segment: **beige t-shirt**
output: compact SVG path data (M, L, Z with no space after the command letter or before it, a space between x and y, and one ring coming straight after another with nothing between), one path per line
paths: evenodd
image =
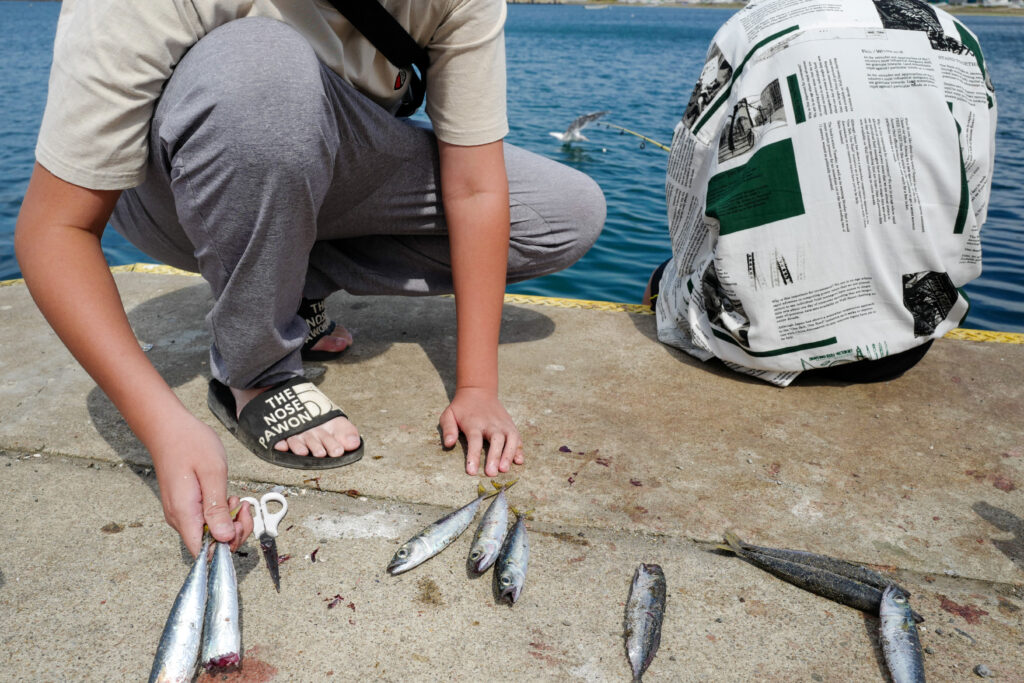
M36 148L37 161L52 173L69 182L93 189L127 189L144 181L149 126L157 99L178 61L191 46L216 27L241 17L264 16L282 21L299 30L325 64L387 110L395 110L409 84L393 89L400 70L391 63L325 0L64 0L58 24L46 107ZM426 110L439 140L458 145L480 145L498 140L507 135L505 63L503 29L506 12L505 0L380 0L383 5L430 54Z

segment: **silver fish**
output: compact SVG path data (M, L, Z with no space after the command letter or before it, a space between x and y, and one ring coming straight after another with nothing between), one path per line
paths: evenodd
M205 613L205 626L202 639L201 662L207 671L229 671L238 667L241 661L239 611L237 582L229 544L217 542L209 571L208 596Z
M514 481L504 485L492 484L498 491L497 495L485 512L475 533L469 556L469 561L474 571L478 573L483 573L494 564L508 531L509 508L504 491L515 483Z
M894 683L924 683L925 679L921 646L909 601L904 593L898 587L890 586L883 593L880 609L881 631L881 638L884 656Z
M744 542L730 532L727 532L739 545L744 550L822 569L874 587L881 591L892 584L901 590L909 597L910 593L897 584L892 578L860 565L837 558L801 550L796 550L758 546Z
M474 518L482 501L495 494L486 490L482 485L478 485L478 498L461 508L432 523L400 547L388 565L387 570L392 576L409 570L438 554L466 530Z
M175 600L161 636L149 679L149 683L182 683L193 680L200 646L207 595L207 582L208 570L207 559L210 542L207 538Z
M639 682L653 659L660 644L661 628L666 602L666 585L663 571L658 564L642 564L637 567L634 575L626 608L624 626L626 653L632 669L634 682Z
M728 545L717 547L733 553L754 565L786 581L803 589L834 601L871 614L878 614L883 592L876 587L851 578L845 574L840 574L814 565L804 564L746 549L736 535L727 531L724 537ZM914 613L915 621L923 621L923 617Z
M508 598L513 605L518 599L521 593L525 582L529 557L529 546L525 523L526 513L521 513L514 508L510 508L517 516L516 523L506 538L496 559L495 568L500 598Z

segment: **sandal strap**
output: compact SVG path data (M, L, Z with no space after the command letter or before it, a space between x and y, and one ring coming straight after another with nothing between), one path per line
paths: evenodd
M345 413L305 377L293 377L256 396L243 408L238 420L239 430L255 441L264 449L271 449L277 442L310 429L338 417L348 417Z
M307 299L303 298L297 313L303 318L307 325L308 331L303 347L304 350L310 348L323 337L333 332L336 325L326 314L325 299Z

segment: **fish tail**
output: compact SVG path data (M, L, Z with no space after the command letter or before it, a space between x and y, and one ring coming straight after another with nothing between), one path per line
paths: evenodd
M534 511L534 509L524 510L526 511L521 511L514 506L510 506L510 510L519 518L529 518Z
M478 483L478 496L487 497L495 495L495 493L490 491L482 484Z
M734 532L727 530L724 535L725 540L728 545L727 549L737 554L743 550L743 542Z
M504 484L500 486L502 490L506 490L513 486L513 485L519 481L519 479L517 478Z

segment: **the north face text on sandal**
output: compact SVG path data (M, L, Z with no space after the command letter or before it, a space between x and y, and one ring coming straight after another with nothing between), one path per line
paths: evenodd
M262 416L264 423L263 435L258 438L260 445L265 448L279 440L280 435L300 427L335 409L335 405L309 382L295 385L273 393L262 399L266 409Z
M305 314L304 318L309 329L306 339L307 342L317 339L327 331L330 321L327 315L324 300L320 299L311 302Z

